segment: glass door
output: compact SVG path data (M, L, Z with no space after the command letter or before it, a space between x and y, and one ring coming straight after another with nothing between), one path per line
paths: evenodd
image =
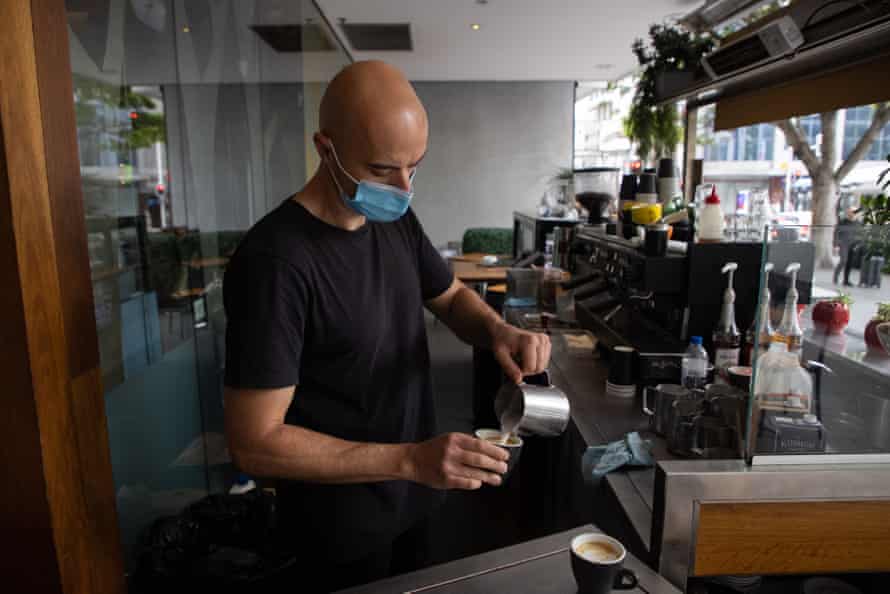
M113 0L107 3L67 0L71 66L91 271L114 477L125 557L130 565L139 534L156 518L177 513L194 500L229 487L233 472L224 441L222 390L225 321L222 305L222 279L228 259L249 226L300 188L317 165L311 141L323 86L350 59L311 1L267 2L260 0Z

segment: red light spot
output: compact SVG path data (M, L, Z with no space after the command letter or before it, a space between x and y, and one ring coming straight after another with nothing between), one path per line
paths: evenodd
M129 113L129 117L131 120L135 120L139 118L139 114L136 112L134 111Z
M156 192L160 194L165 192L165 185L160 183L156 185Z

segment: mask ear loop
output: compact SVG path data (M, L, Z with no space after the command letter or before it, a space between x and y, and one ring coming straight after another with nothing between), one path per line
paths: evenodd
M351 181L357 185L359 184L359 181L355 178L347 171L345 169L340 162L336 150L331 142L330 147L329 147L336 163L341 172L348 177Z

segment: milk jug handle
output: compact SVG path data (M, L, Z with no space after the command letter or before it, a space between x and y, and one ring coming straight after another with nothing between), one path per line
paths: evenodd
M648 395L649 391L655 389L650 386L646 386L643 390L643 396L642 409L643 413L649 416L655 416L655 411L649 407L648 399Z
M523 377L522 383L525 384L535 385L547 387L551 386L551 382L550 378L549 369L546 369L540 373L526 376Z

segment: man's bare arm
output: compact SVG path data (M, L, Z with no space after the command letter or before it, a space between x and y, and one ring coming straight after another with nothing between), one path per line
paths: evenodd
M506 325L501 316L485 303L477 293L465 285L460 280L454 279L450 287L442 294L426 303L427 308L452 330L463 341L474 346L485 348L493 348L493 339L499 326Z
M427 308L442 321L462 340L475 346L491 349L499 363L509 378L518 383L524 375L529 375L543 371L549 364L551 348L549 337L545 334L528 332L509 325L472 290L467 287L459 280L455 279L447 290L437 297L426 302Z
M285 414L294 396L295 387L266 390L225 388L225 423L229 450L237 467L248 474L320 483L355 483L394 480L409 480L437 488L476 489L483 483L500 484L498 473L506 472L506 452L496 446L464 434L446 434L418 444L384 444L352 442L297 426L284 423Z

